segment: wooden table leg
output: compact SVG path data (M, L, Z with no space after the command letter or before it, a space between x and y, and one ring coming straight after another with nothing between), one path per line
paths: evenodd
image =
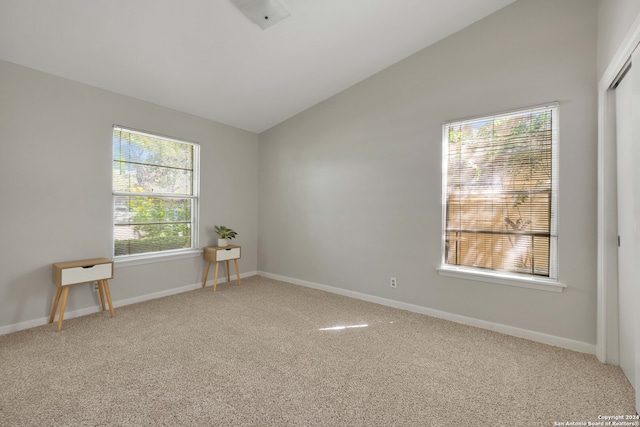
M106 296L111 316L112 318L114 315L114 310L108 282L108 280L104 279L106 280L103 280L105 291Z
M216 262L215 269L214 277L214 281L213 292L215 292L216 291L218 275L219 262Z
M227 278L227 282L230 282L230 273L229 264L229 260L226 260L226 266Z
M236 274L237 276L238 284L240 287L241 281L240 275L239 271L238 260L236 259L234 260L235 264Z
M103 288L103 282L102 280L98 280L97 283L102 309L102 311L105 311L105 306Z
M57 289L55 297L51 314L49 322L49 324L53 323L57 309L60 297L62 291L62 287L58 286Z
M57 331L60 331L62 326L63 319L66 306L69 288L69 286L64 286L63 288L61 305L59 317L58 322Z
M202 287L204 288L206 285L206 283L208 275L211 262L209 261L207 264L204 276Z

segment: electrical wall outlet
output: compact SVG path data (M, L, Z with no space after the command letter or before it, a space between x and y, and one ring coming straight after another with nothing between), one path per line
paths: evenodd
M92 289L94 290L92 291L97 293L99 289L98 284L97 282L93 282L93 286Z
M396 288L397 286L397 279L395 277L391 277L390 280L390 285L392 288Z

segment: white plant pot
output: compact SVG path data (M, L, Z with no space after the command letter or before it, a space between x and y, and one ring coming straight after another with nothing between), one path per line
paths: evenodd
M218 241L218 246L221 247L225 247L229 245L228 241L227 239L223 239L219 238Z

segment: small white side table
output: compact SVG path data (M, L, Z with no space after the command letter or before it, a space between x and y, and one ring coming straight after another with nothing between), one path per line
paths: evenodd
M230 245L225 247L213 246L205 247L203 251L203 255L207 263L202 287L205 287L210 266L212 261L216 263L215 267L213 293L215 292L217 287L217 283L219 266L219 262L226 261L227 280L230 281L230 276L229 261L234 260L238 284L239 286L241 283L238 261L241 257L241 246Z
M92 259L57 263L53 264L53 282L57 285L57 289L50 318L49 324L53 323L58 304L61 294L62 298L58 320L57 331L61 330L65 310L68 296L69 286L82 283L97 281L102 308L105 312L105 295L109 306L111 317L114 315L113 306L109 287L108 280L113 278L113 261L105 258Z

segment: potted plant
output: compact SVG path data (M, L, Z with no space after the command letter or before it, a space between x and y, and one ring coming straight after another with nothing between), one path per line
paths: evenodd
M223 247L228 246L229 242L227 242L237 236L237 232L225 226L221 226L215 225L214 228L215 233L218 235L218 246Z

